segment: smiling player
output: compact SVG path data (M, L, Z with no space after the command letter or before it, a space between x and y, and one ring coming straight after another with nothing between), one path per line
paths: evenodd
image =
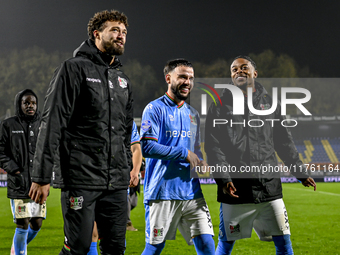
M200 150L199 117L197 111L185 103L193 87L194 71L191 63L183 59L175 59L167 63L164 69L165 78L168 88L166 94L147 105L143 113L141 128L141 138L142 152L146 160L146 169L144 187L144 196L146 227L146 245L142 255L160 254L165 245L165 241L175 239L177 227L189 245L194 243L197 254L214 254L213 229L209 211L203 196L198 178L191 178L190 170L199 165L206 166L206 162L202 158L202 154Z

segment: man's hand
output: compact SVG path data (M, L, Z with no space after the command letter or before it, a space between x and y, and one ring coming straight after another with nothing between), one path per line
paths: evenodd
M139 169L133 169L130 173L130 182L129 187L136 187L138 185L139 179Z
M316 191L316 184L313 178L312 177L308 177L303 183L302 181L302 185L304 185L306 187L310 187L310 186L314 187L314 191Z
M201 160L199 166L200 166L200 170L199 173L203 173L204 174L208 172L210 172L210 168L206 161L205 160Z
M223 188L223 193L226 194L230 195L230 196L235 198L239 198L239 196L234 193L237 191L235 187L234 186L233 182L228 182Z
M42 185L38 184L39 183L32 182L31 189L30 187L29 195L33 201L34 200L37 204L38 203L42 205L47 199L47 195L48 196L50 188L50 184L46 184Z
M190 170L194 168L199 165L200 165L201 162L197 155L193 152L189 150L188 149L188 154L186 160L189 164L190 162Z

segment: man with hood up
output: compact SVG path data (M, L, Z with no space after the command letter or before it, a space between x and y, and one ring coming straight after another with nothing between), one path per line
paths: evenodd
M35 155L30 195L33 200L42 204L46 199L48 194L56 152L60 157L61 203L64 222L64 230L65 236L64 245L60 254L87 254L91 244L94 221L96 220L102 254L124 254L127 213L127 191L130 181L137 183L139 173L130 172L132 168L131 151L131 137L133 121L131 84L127 76L119 69L121 65L117 56L123 54L127 33L127 17L122 13L115 10L97 12L90 20L87 27L89 37L74 53L74 57L63 62L55 72L46 95L43 115Z
M30 189L33 164L33 159L36 147L36 142L38 134L41 116L38 110L38 99L35 93L29 89L25 89L17 94L15 98L16 115L1 122L0 131L0 165L7 173L7 195L10 200L11 208L14 220L17 226L14 236L11 250L11 254L26 254L26 247L28 243L34 239L41 227L42 221L46 216L46 203L40 205L31 200L28 194Z

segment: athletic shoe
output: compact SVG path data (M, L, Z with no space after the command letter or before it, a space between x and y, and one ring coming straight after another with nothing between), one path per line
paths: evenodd
M127 223L127 225L126 230L129 231L138 231L138 229L134 228L134 225L133 227L132 222L131 222Z

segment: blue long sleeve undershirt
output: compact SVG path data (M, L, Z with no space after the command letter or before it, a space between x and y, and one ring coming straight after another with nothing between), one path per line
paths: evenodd
M153 158L165 160L185 160L187 157L188 153L188 149L182 147L172 146L167 146L160 144L153 140L146 140L142 139L141 142L142 153L144 157L149 158Z

